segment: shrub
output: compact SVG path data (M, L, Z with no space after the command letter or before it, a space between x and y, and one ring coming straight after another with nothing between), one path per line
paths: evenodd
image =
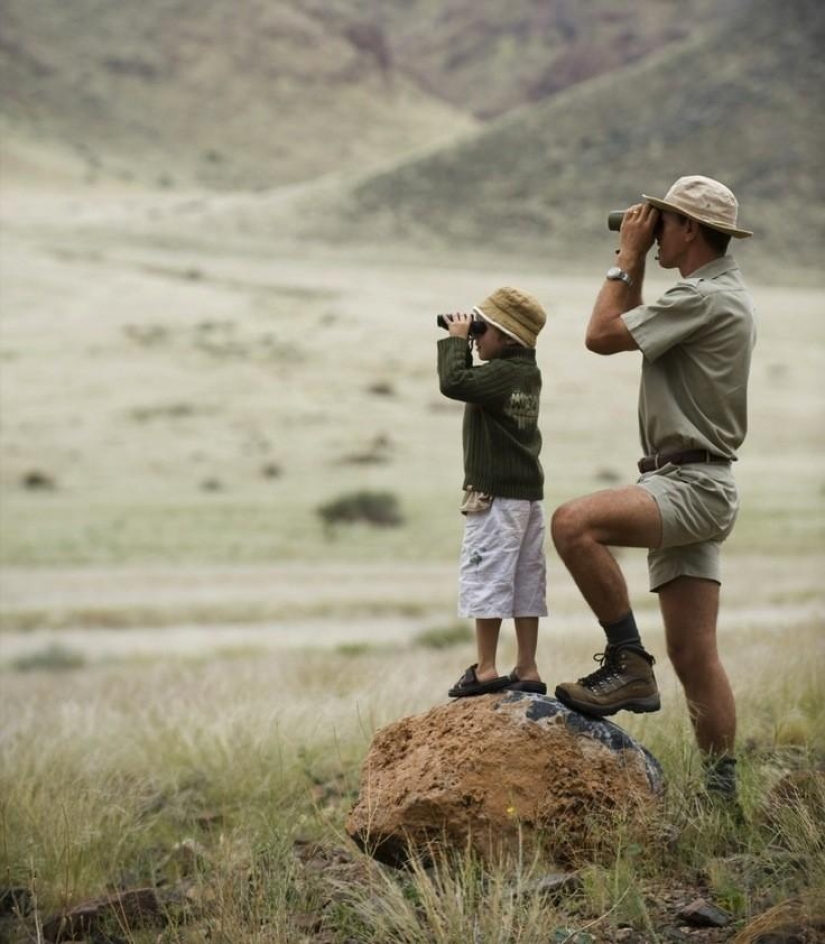
M361 491L342 496L319 507L316 511L328 528L338 524L351 524L361 522L378 527L393 527L404 523L396 496L389 492Z
M60 645L54 644L40 651L15 659L12 664L17 671L37 671L41 670L60 671L77 669L86 665L83 655Z
M457 623L448 626L432 628L418 633L414 638L413 642L415 646L432 649L443 649L473 641L474 635L470 627L465 624Z

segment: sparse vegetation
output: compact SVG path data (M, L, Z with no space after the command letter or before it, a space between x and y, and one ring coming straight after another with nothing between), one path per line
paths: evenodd
M317 511L327 529L337 525L363 523L378 527L396 527L404 523L397 497L389 492L358 491L350 494L344 495L320 506Z
M37 671L61 671L78 669L86 664L85 658L79 653L60 645L51 645L40 651L14 659L11 664L14 669L21 672Z
M56 489L57 484L53 476L40 470L31 470L22 475L21 484L24 489L31 491L52 491Z
M436 627L420 632L414 638L414 644L423 648L436 649L443 649L461 645L465 645L472 642L474 638L474 632L467 623L457 623L448 626Z
M94 898L105 901L112 887L154 889L159 908L146 918L134 913L120 933L137 942L151 939L180 944L220 929L226 940L319 944L434 944L462 944L475 940L545 944L549 941L640 944L677 939L681 910L700 897L729 914L727 927L690 930L695 944L736 940L756 944L755 931L796 927L811 935L825 918L825 845L820 828L825 789L822 776L825 705L816 673L806 670L804 649L817 639L813 628L799 636L796 655L777 662L771 655L781 643L769 634L742 633L734 680L758 696L758 712L744 699L743 736L753 746L742 754L744 826L712 807L696 806L693 748L682 707L672 698L656 718L629 718L628 726L662 761L668 782L668 794L647 835L619 847L612 865L583 867L561 883L551 880L559 866L543 858L484 863L462 854L396 873L363 857L343 834L343 824L358 789L360 763L374 729L396 716L423 710L439 699L448 677L441 650L356 648L328 653L235 653L230 673L224 659L108 666L74 673L70 688L57 687L49 670L3 675L0 710L6 720L0 743L0 870L31 910L0 917L0 933L15 941L69 907ZM804 708L811 738L792 755L772 746L758 713L779 718L790 678ZM808 791L780 799L772 792L781 771L811 776ZM563 672L586 651L580 643L565 646ZM101 905L96 922L109 920Z

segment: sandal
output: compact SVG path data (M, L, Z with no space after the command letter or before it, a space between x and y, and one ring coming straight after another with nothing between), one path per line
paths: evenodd
M511 681L510 676L500 676L494 679L486 681L480 681L476 675L477 663L469 667L462 676L448 692L449 697L455 698L475 696L502 691L510 685Z

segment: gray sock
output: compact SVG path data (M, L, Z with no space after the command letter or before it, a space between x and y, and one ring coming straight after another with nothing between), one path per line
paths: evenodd
M611 623L599 622L606 633L608 644L614 647L633 647L642 651L643 647L633 613L632 610L618 621Z

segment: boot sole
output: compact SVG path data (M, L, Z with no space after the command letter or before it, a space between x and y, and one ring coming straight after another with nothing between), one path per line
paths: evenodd
M566 706L587 715L598 717L606 717L624 710L634 713L651 713L661 710L660 695L653 695L646 698L609 706L600 706L577 701L556 690L555 697Z

